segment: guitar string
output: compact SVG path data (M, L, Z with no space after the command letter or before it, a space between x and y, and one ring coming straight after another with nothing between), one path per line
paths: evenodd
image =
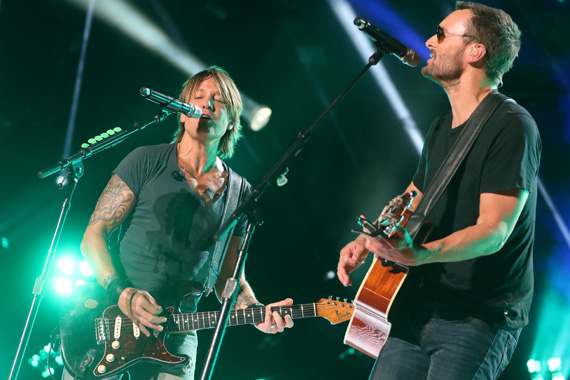
M202 329L216 324L211 322L212 320L217 321L217 311L210 311L208 312L184 313L172 315L173 314L166 315L167 320L163 325L175 327L180 327L180 323L191 325L198 324L197 329ZM332 305L311 304L297 305L290 307L282 307L281 312L290 310L293 318L311 317L315 317L319 316L318 311L324 309L332 309L345 308L348 310L354 310L354 306L349 303L340 303L345 306L337 305ZM248 310L252 312L249 316L243 316L243 311L248 309L231 310L230 318L234 313L236 316L237 325L250 323L246 321L253 318L262 317L260 323L265 317L265 308L254 308ZM97 318L95 321L97 330L101 320L107 326L111 335L115 327L115 322L116 318L105 318ZM121 327L121 332L129 333L135 329L131 320L128 322L120 322L125 325ZM312 310L303 310L304 307L314 308L315 305L318 307L317 312L312 315L305 315ZM174 316L181 320L185 316L193 315L193 319L186 319L177 323ZM279 311L280 306L272 307L272 311ZM259 312L258 315L253 315L255 311ZM230 319L228 324L231 325L232 320ZM246 322L238 323L244 320ZM294 315L296 310L298 313ZM208 315L209 313L214 315Z

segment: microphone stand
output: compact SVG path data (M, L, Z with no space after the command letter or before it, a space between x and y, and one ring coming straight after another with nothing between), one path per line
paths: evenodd
M65 221L71 207L71 202L78 182L84 173L83 160L118 144L122 142L129 137L150 125L164 121L171 113L161 108L161 114L154 117L153 120L141 126L135 123L135 129L128 131L124 130L105 137L100 137L101 141L96 142L67 158L63 159L57 163L38 172L38 177L42 179L60 171L66 169L65 177L59 185L62 188L66 178L71 175L68 191L65 199L51 244L44 265L41 275L36 280L33 290L33 298L32 302L8 380L17 380L23 359L39 309L42 300L45 294L44 292L49 282L49 275L54 262L55 254L62 232Z
M262 221L257 208L257 200L271 184L275 183L279 186L286 182L285 176L288 172L288 166L298 155L319 124L331 111L372 65L376 65L386 52L377 45L377 51L369 58L368 62L352 81L307 130L299 132L298 139L287 151L265 176L261 182L253 187L251 192L220 228L214 237L217 241L238 221L247 215L248 219L247 231L242 244L239 250L232 277L227 279L222 298L222 305L219 315L219 320L215 329L200 380L207 380L211 379L229 318L229 314L237 296L237 289L239 289L239 276L243 271L250 239L256 225L261 225Z

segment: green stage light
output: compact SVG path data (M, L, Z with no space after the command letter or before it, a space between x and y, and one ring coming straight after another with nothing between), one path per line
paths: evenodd
M62 277L56 279L56 289L59 293L67 295L71 293L72 291L72 284L70 279Z
M75 264L72 258L63 258L58 260L58 265L61 271L65 274L69 275L73 273L74 268Z
M536 373L540 372L541 369L540 362L536 360L532 359L531 359L527 361L527 366L529 373Z
M550 372L554 372L558 370L560 370L561 364L561 359L559 358L552 358L548 360L548 367Z
M84 261L80 261L78 264L78 267L82 274L86 277L91 277L93 274L93 272L91 268L88 263Z

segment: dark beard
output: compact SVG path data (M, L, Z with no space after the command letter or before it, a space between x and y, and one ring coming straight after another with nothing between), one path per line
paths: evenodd
M458 55L454 57L450 57L452 60L452 62L449 61L445 62L443 66L434 65L433 61L431 65L424 66L421 70L422 75L427 78L445 87L450 86L458 82L459 79L463 72L463 70L460 64L460 56Z

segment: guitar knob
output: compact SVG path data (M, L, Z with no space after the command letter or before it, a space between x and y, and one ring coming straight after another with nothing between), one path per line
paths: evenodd
M97 367L97 372L103 374L106 372L106 367L105 365L101 365Z
M107 362L111 363L115 361L115 355L111 354L108 354L106 357Z
M114 340L116 341L113 341L111 345L113 349L117 349L116 350L120 348L121 346L120 342L118 340Z

